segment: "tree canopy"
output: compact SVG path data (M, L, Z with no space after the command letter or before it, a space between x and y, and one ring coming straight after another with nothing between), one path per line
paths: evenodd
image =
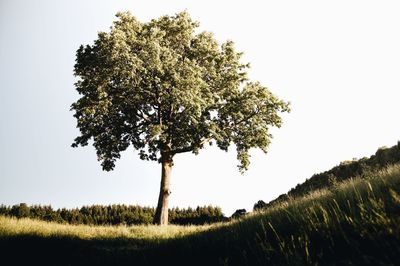
M269 131L270 126L280 127L282 122L279 113L289 111L289 105L275 96L264 86L257 82L248 81L247 74L249 65L240 61L242 53L236 52L232 40L219 45L211 32L197 32L198 25L185 11L172 16L163 16L146 23L142 23L129 13L117 13L118 20L113 23L110 32L100 32L93 45L80 46L76 55L75 74L78 78L76 88L82 97L71 105L81 133L75 140L72 146L85 145L92 139L99 160L104 170L112 170L121 153L131 145L138 151L141 159L148 160L161 160L161 153L167 150L171 156L185 152L197 152L206 145L215 143L220 149L225 150L233 143L236 147L240 171L247 170L249 163L249 148L259 148L266 152L272 136Z

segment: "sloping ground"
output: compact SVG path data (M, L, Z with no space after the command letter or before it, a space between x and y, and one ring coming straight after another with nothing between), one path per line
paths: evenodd
M397 144L389 148L385 147L379 148L373 156L358 159L354 159L350 161L343 161L338 165L327 171L321 173L315 174L304 182L296 185L296 186L286 193L282 194L275 199L267 203L261 200L254 204L254 210L266 209L280 202L285 201L292 197L301 197L316 190L333 188L337 183L345 181L356 176L360 178L368 178L373 173L394 164L400 164L400 140Z
M255 214L234 222L203 227L171 227L163 228L164 232L157 231L154 227L100 228L82 227L88 234L77 233L67 225L50 232L42 233L54 224L39 229L37 223L21 231L22 224L8 218L0 218L0 240L1 260L10 262L14 265L32 264L49 265L229 265L400 265L400 193L400 165L394 165L362 179L352 179L339 184L332 189L315 191L304 198L287 201L273 207L264 212Z
M366 157L356 160L342 162L338 165L327 171L314 175L303 183L299 184L288 192L288 196L295 197L302 196L317 189L327 188L335 185L336 182L342 182L355 176L364 177L368 177L372 173L388 166L391 165L400 163L400 140L397 144L389 148L383 147L378 149L375 154L368 158ZM281 198L285 196L285 194L280 196Z

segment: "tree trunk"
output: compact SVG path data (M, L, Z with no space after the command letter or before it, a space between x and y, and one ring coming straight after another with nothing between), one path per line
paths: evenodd
M168 209L169 195L171 194L170 187L170 179L173 162L171 155L167 153L163 153L161 158L162 168L161 178L160 191L157 208L155 214L153 223L160 225L168 225Z

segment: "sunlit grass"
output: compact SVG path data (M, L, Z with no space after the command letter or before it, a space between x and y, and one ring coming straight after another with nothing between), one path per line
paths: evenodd
M45 237L68 237L88 240L95 239L140 239L144 240L165 239L181 237L208 230L210 227L209 225L197 226L185 226L171 225L165 226L145 225L123 226L125 225L115 226L101 226L79 225L59 224L59 223L36 220L25 218L20 219L9 217L0 216L0 236L10 236L25 235Z

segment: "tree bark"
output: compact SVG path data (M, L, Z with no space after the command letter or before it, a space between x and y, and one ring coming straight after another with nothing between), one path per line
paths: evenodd
M157 206L154 218L154 223L160 225L168 225L168 209L169 195L171 194L170 187L170 180L171 172L173 164L172 155L169 153L163 153L161 159L162 167L161 176L161 180L159 197Z

